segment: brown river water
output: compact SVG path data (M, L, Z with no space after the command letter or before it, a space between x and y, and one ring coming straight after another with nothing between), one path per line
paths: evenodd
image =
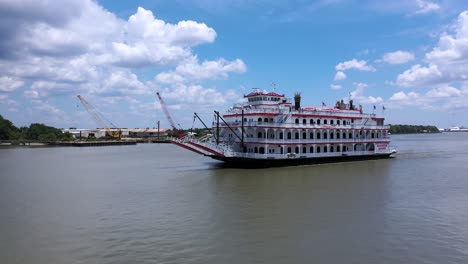
M269 263L468 263L468 133L441 133L443 134L393 135L392 142L401 152L393 159L334 164L262 169L237 169L220 167L218 162L169 144L140 144L135 146L28 148L0 148L0 263L48 264L68 263Z

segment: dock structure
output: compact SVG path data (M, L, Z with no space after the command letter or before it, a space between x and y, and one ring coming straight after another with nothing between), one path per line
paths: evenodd
M56 146L67 146L82 147L86 147L107 146L128 145L135 145L138 143L135 141L75 141L73 142L55 142L49 143L49 145Z

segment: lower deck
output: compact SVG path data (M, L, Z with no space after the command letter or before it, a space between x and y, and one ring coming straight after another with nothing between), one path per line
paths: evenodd
M391 158L393 153L377 153L375 154L351 155L343 154L339 156L335 155L335 156L299 157L279 158L257 158L235 157L224 157L216 155L207 155L211 157L211 158L225 162L224 166L228 167L249 168L259 168L272 167L289 166L308 165L329 163L348 162L354 161L367 160L384 159Z

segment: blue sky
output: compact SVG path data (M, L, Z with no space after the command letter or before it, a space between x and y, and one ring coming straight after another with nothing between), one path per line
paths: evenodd
M468 15L466 2L459 0L360 1L356 0L281 1L213 0L106 1L77 0L0 0L0 114L20 126L38 122L60 127L94 128L98 126L76 98L79 93L99 110L105 117L120 127L155 127L159 119L163 128L170 126L154 93L160 91L175 121L184 128L191 128L194 110L208 122L212 121L213 110L221 111L242 100L242 96L256 88L271 90L271 83L276 83L276 91L292 97L295 92L302 92L303 106L327 104L332 105L337 99L348 98L349 94L370 113L376 104L376 113L385 117L388 124L428 124L446 127L453 125L468 126L468 34Z

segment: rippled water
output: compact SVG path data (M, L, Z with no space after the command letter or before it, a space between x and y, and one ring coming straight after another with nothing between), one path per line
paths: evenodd
M392 136L392 143L398 146L400 153L396 159L335 164L251 170L221 168L219 163L172 145L156 144L86 148L30 148L0 149L0 263L468 263L468 133L444 133L446 134Z

